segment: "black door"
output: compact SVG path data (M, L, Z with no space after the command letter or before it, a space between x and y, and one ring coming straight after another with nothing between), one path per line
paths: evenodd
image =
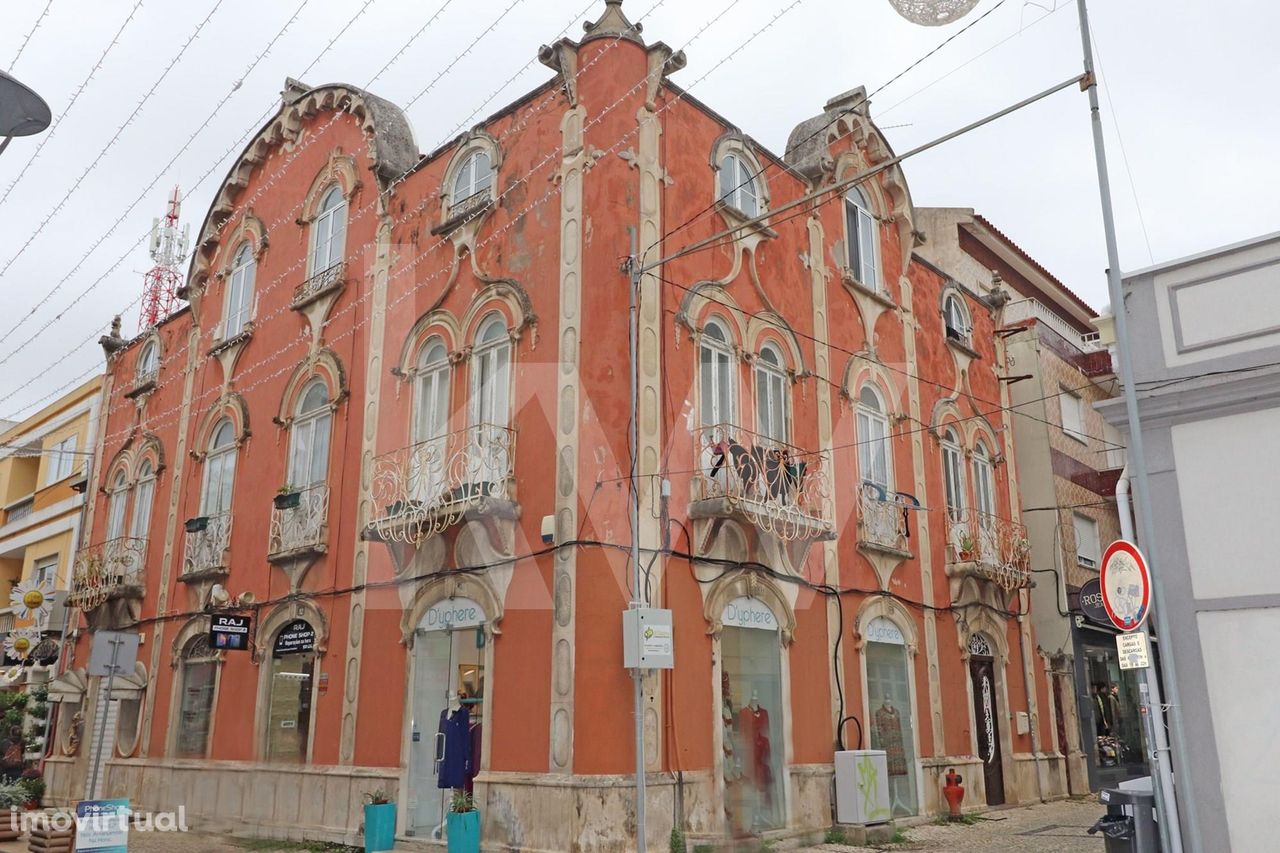
M974 700L974 716L977 732L978 757L983 761L987 805L1002 805L1005 800L999 726L999 716L995 686L993 658L973 655L969 658Z

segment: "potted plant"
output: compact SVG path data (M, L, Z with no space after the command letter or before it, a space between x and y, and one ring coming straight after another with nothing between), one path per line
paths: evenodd
M455 791L451 801L450 812L446 815L447 853L480 853L480 834L481 826L480 813L476 807L471 793Z
M184 528L187 533L194 533L203 532L207 530L209 519L207 516L200 516L188 519L184 522Z
M383 790L378 789L364 794L364 830L365 850L369 853L376 851L391 851L395 845L396 805Z
M273 500L274 507L280 510L297 508L300 504L301 493L299 488L288 484L281 486Z
M23 805L27 810L37 809L41 807L46 785L38 768L33 766L24 770L18 783L26 794L26 798Z
M960 559L966 561L971 560L973 556L975 547L975 541L967 534L961 537L958 546L960 553Z

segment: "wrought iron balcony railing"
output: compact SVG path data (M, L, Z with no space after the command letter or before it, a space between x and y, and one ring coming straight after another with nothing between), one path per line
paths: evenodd
M33 514L34 508L34 497L30 497L10 505L5 514L5 524L13 523L28 518Z
M204 516L187 521L186 542L183 569L183 575L219 571L228 569L228 552L233 518L229 512L216 515Z
M897 496L890 494L874 483L864 482L859 491L859 543L875 549L902 552L909 551L907 514L908 510Z
M295 288L291 305L296 306L302 305L320 294L346 281L346 265L345 261L340 261L313 275L304 281Z
M744 513L759 528L785 540L815 538L832 532L827 460L824 455L806 451L780 441L727 423L703 428L696 433L697 471L694 476L692 496L695 501L724 500L734 510Z
M269 556L288 554L305 550L316 551L325 551L327 539L327 520L329 504L329 487L322 483L301 489L296 494L296 506L274 506L272 513L269 537Z
M493 196L491 188L484 188L475 193L452 204L449 209L448 219L453 222L478 210L490 202Z
M144 562L147 540L143 538L119 537L79 550L73 565L71 591L67 603L86 611L92 611L113 596L131 589L141 591L144 580Z
M966 565L971 573L995 582L1008 591L1030 585L1030 546L1026 526L969 508L959 512L951 511L948 518L948 563L955 565Z
M485 506L492 500L512 501L515 441L515 430L490 424L477 424L465 429L414 444L375 458L372 492L376 509L370 531L377 539L417 543L458 523L466 512Z

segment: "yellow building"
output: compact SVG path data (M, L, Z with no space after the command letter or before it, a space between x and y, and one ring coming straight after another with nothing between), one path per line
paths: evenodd
M48 580L58 592L55 597L60 605L69 586L72 563L82 535L86 484L89 478L100 413L101 376L93 378L21 422L0 422L0 637L15 627L26 627L31 621L17 618L8 601L13 587L24 580ZM46 630L60 632L62 608L56 605Z

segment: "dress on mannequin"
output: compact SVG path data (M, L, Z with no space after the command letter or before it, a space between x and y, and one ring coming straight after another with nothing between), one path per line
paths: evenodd
M438 732L443 735L443 752L439 763L437 788L464 789L469 781L472 759L472 738L470 728L470 713L466 705L451 711L448 707L441 712Z
M769 712L759 704L758 695L753 692L750 702L739 713L739 724L741 741L747 750L745 770L753 785L765 794L767 802L771 804L772 792L771 748L769 733Z
M906 776L908 772L900 715L889 698L885 697L881 706L875 712L874 721L879 747L886 752L887 770L889 776Z

